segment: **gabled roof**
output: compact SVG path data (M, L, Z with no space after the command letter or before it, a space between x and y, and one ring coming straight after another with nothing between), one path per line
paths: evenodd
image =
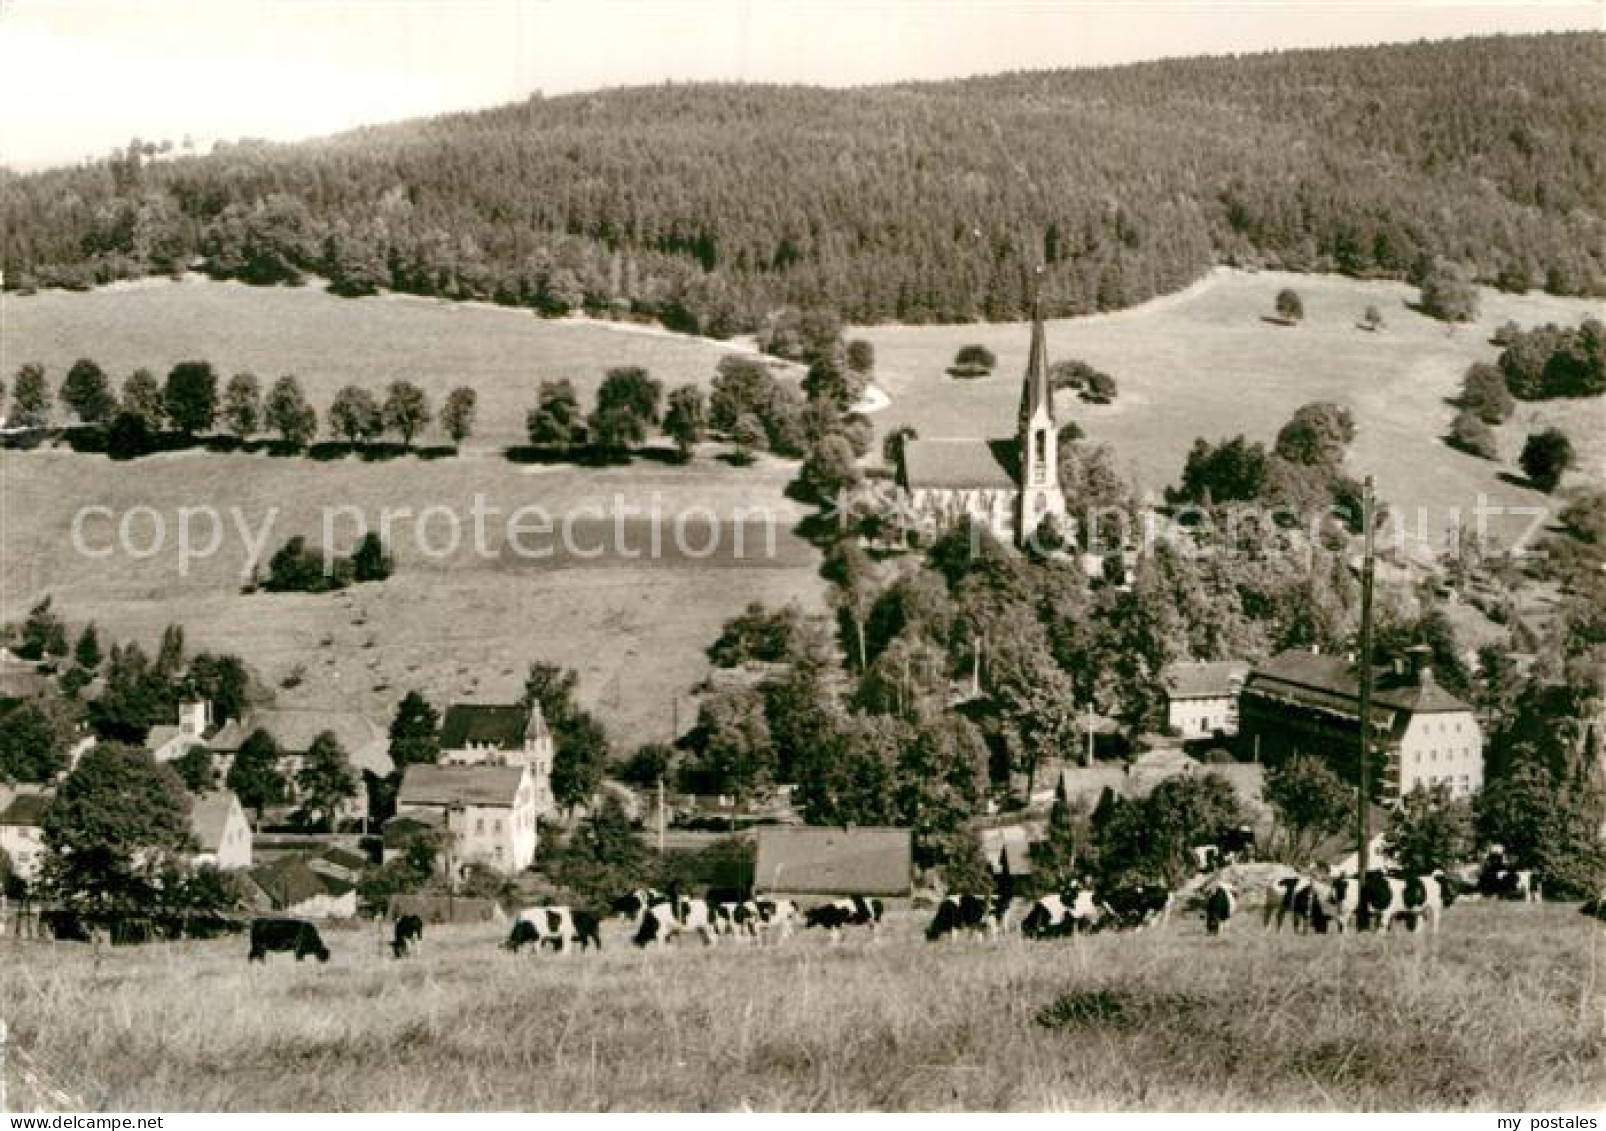
M195 795L189 815L191 834L203 852L214 853L220 850L230 814L240 805L235 795L231 790L221 789Z
M902 474L904 485L910 489L931 488L1011 489L1017 487L1016 470L1018 466L1017 443L1014 439L1000 440L957 438L953 439L916 439L905 442L902 449Z
M272 735L286 755L305 753L317 736L325 731L333 733L355 769L385 776L395 768L389 754L389 741L382 729L365 716L354 712L302 710L257 710L243 720L231 719L207 743L210 749L223 754L234 754L253 731L261 729Z
M518 790L528 771L523 766L458 766L415 764L406 768L397 800L398 805L441 806L471 805L512 808Z
M0 825L27 827L42 827L44 816L49 807L53 794L41 792L17 793L0 812Z
M323 895L338 897L352 891L356 885L314 871L302 858L287 858L249 870L249 877L269 898L276 908L288 908Z
M146 749L154 753L173 740L185 736L184 749L196 746L206 747L207 743L202 739L187 735L179 725L164 724L152 727L148 733L145 745Z
M520 705L454 703L449 706L442 723L440 745L444 750L459 750L474 746L490 746L505 750L519 750L526 741L546 737L549 732L538 704L528 709Z
M1358 711L1359 677L1350 661L1342 657L1292 649L1278 654L1255 668L1245 682L1245 690L1302 705L1353 716ZM1463 712L1472 708L1439 685L1426 670L1421 678L1401 677L1383 668L1375 673L1373 703L1378 715L1374 725L1392 728L1392 712L1422 713Z
M757 848L754 889L826 895L908 895L912 885L912 857L911 830L904 828L867 827L857 828L824 827L762 827L756 830Z
M1224 661L1182 662L1173 663L1166 668L1163 677L1170 698L1176 700L1228 698L1235 695L1249 672L1251 666L1245 661L1230 660Z

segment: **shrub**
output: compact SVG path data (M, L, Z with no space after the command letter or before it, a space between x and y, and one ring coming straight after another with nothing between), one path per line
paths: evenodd
M996 366L996 355L988 348L978 344L970 344L960 348L955 357L955 367L976 367L989 371Z
M1492 430L1480 417L1468 410L1462 410L1453 421L1447 440L1452 447L1483 459L1498 460L1498 445Z
M1285 288L1278 293L1275 300L1275 307L1278 317L1289 323L1296 323L1303 319L1304 313L1302 300L1298 293L1291 289Z
M1530 435L1519 458L1520 465L1527 476L1539 490L1549 493L1558 485L1562 476L1574 460L1574 451L1570 439L1558 429L1550 428L1542 432Z

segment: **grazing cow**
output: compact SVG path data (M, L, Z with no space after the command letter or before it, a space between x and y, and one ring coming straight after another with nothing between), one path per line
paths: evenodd
M1412 877L1407 880L1404 895L1406 912L1409 917L1409 928L1414 932L1422 920L1426 920L1431 933L1437 934L1443 911L1455 902L1459 889L1441 870L1430 875Z
M544 946L551 946L559 953L566 953L570 942L577 943L582 950L601 949L600 925L595 915L583 909L573 909L559 904L525 908L517 914L510 937L504 945L517 954L525 944L535 944L537 950Z
M1530 869L1498 869L1493 872L1491 878L1486 884L1480 876L1480 891L1484 891L1496 898L1526 902L1538 902L1541 898L1541 890L1534 871Z
M1196 873L1205 874L1217 871L1221 865L1221 853L1219 848L1214 844L1194 846L1189 850L1195 866Z
M1035 901L1022 922L1021 929L1023 936L1034 939L1055 938L1095 929L1103 915L1103 910L1091 889L1074 886L1061 893L1050 894Z
M840 942L843 928L847 926L866 926L874 938L884 913L884 905L880 899L853 896L811 908L804 914L804 928L819 927L827 931L835 942Z
M649 907L664 901L667 897L664 893L655 889L644 888L634 890L613 900L610 906L610 914L628 919L634 923L639 922L641 916Z
M926 931L927 941L935 941L944 937L957 938L961 932L983 933L990 939L998 936L1002 916L995 900L971 894L948 895L938 905L934 916Z
M265 961L268 952L293 952L298 962L312 954L321 962L328 962L331 953L324 944L315 925L307 920L291 918L258 918L251 922L248 961Z
M778 943L791 937L798 917L798 909L790 899L759 899L756 903L761 929L764 937Z
M402 915L395 923L391 945L394 957L398 959L404 958L421 950L424 925L423 919L416 914Z
M1331 928L1342 934L1352 925L1359 926L1360 897L1361 885L1355 877L1341 874L1328 884L1317 887L1315 892L1323 928Z
M1227 864L1251 862L1255 859L1256 843L1254 831L1250 825L1244 824L1223 831L1218 835L1215 846L1222 860Z
M648 907L641 915L633 941L639 947L644 948L653 944L666 945L671 940L684 933L697 933L707 946L714 946L717 937L716 924L707 901L700 899L677 898L673 895Z
M1280 932L1286 921L1291 920L1294 933L1303 934L1313 928L1318 933L1325 933L1329 917L1324 902L1324 890L1318 881L1308 875L1296 874L1275 879L1266 889L1263 922L1264 927Z
M757 902L749 899L736 902L725 902L710 906L714 924L717 933L734 938L758 939L761 915Z
M1167 922L1173 905L1173 894L1164 886L1156 884L1138 884L1113 889L1103 901L1104 908L1108 910L1111 921L1116 927L1139 931L1150 924Z
M1216 885L1206 898L1205 911L1207 932L1212 935L1222 934L1227 930L1237 904L1237 894L1231 884L1223 882Z

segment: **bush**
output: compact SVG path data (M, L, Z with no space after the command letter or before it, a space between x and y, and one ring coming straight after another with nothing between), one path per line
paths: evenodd
M1278 316L1286 322L1295 323L1303 319L1304 313L1302 300L1298 293L1291 289L1283 289L1277 295L1275 301L1275 308Z
M1495 460L1499 457L1498 445L1493 432L1486 423L1471 411L1462 410L1453 421L1447 440L1452 447L1483 459Z
M996 367L996 355L988 348L978 344L970 344L960 348L955 357L955 368L974 367L989 371Z
M270 559L268 576L262 583L262 588L272 592L300 592L317 593L343 588L350 583L352 572L350 561L336 557L326 571L323 552L315 547L309 547L304 536L294 536Z
M1574 459L1574 451L1570 439L1558 429L1550 428L1542 432L1530 435L1519 458L1519 463L1524 472L1538 489L1547 493L1553 491Z
M1086 402L1096 404L1107 404L1114 400L1117 394L1117 385L1115 379L1108 374L1095 370L1088 375L1087 381L1081 393L1081 398Z
M1477 291L1463 269L1453 264L1439 260L1431 267L1422 283L1420 303L1422 311L1431 317L1450 322L1469 322L1476 319L1479 306Z
M1489 364L1480 362L1472 365L1463 377L1462 389L1457 402L1462 409L1470 411L1486 424L1497 425L1509 418L1514 410L1515 402L1507 386L1506 379L1499 370Z

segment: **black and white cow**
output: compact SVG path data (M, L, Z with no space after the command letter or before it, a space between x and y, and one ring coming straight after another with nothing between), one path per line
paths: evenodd
M1215 844L1204 844L1194 846L1189 849L1195 868L1196 873L1202 875L1215 872L1220 869L1222 861L1220 849Z
M595 915L584 909L557 905L527 907L518 913L505 946L517 954L525 945L533 944L537 950L548 945L559 953L566 953L570 943L578 944L581 950L602 949L599 923Z
M710 905L715 929L719 934L738 939L758 940L761 921L761 914L757 901L744 900L736 902L723 902Z
M1317 933L1325 933L1330 924L1328 885L1315 877L1296 873L1273 881L1266 889L1262 925L1279 933L1287 921L1291 923L1294 933L1303 934L1313 930Z
M615 898L610 905L610 914L627 919L634 925L639 923L640 917L650 907L667 899L667 895L655 889L647 888L639 888Z
M927 941L935 941L944 937L956 938L962 933L982 934L989 938L996 938L1000 932L1002 913L997 900L970 894L947 895L937 906L934 916L926 931Z
M697 934L707 946L713 946L718 938L714 916L706 900L686 898L672 895L650 906L641 914L633 941L639 947L645 948L655 944L662 946L681 935L688 933Z
M1323 928L1342 933L1354 926L1358 928L1362 886L1356 877L1341 873L1324 884L1317 884L1315 891Z
M1021 923L1022 936L1034 939L1056 938L1096 929L1103 917L1104 911L1091 888L1074 886L1061 893L1055 893L1039 898L1034 902Z
M798 908L793 901L786 899L761 899L756 901L762 937L764 941L778 943L790 939L799 917Z
M841 942L843 928L850 926L866 926L873 939L876 935L885 910L882 900L872 897L853 896L810 908L804 915L804 928L820 927L829 934L834 942Z
M315 956L320 962L328 962L331 953L324 944L315 925L307 920L291 918L257 918L251 922L248 961L265 961L268 952L293 952L298 962L309 955Z
M1168 923L1174 901L1173 893L1163 885L1144 883L1115 888L1102 900L1102 907L1108 911L1110 923L1118 928L1140 930L1152 924Z
M1224 882L1215 885L1206 898L1205 905L1205 917L1207 932L1213 936L1227 932L1238 901L1237 893L1232 884Z
M1425 920L1431 933L1437 933L1443 911L1456 898L1456 889L1441 873L1404 877L1388 875L1380 870L1370 871L1361 887L1364 914L1372 929L1386 933L1396 918L1403 918L1411 932L1415 932Z
M391 947L394 957L400 959L419 952L422 946L424 923L422 918L416 914L402 915L395 923Z

